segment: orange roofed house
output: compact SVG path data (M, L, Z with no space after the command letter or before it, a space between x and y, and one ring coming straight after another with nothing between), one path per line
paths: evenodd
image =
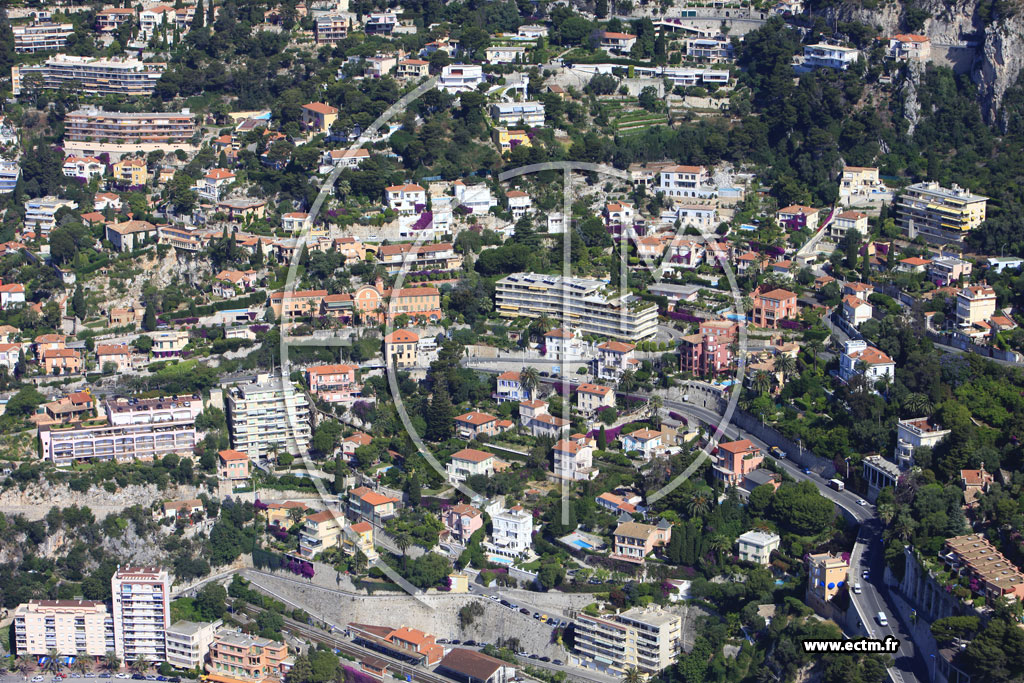
M761 293L760 288L754 292L752 312L752 323L756 326L773 329L777 329L779 321L785 319L793 319L797 317L799 311L799 307L796 294L780 288Z
M210 645L209 662L206 666L207 678L214 683L232 683L236 681L250 681L254 682L282 680L290 667L287 645L281 642L234 631L221 631L215 637L214 642Z
M63 375L76 374L81 372L83 368L83 363L82 358L78 351L71 349L64 348L60 349L48 349L43 351L41 359L46 374L51 375Z
M321 399L330 403L351 403L359 398L362 386L356 383L356 366L341 364L312 366L306 370L306 377L309 390L315 394Z
M353 638L355 643L388 655L402 659L412 659L418 663L430 666L438 663L444 654L444 647L436 643L435 636L416 629L405 627L394 629L390 627L355 623L348 623L347 627Z
M319 103L311 103L303 106L301 114L301 122L304 128L315 133L328 133L332 125L337 120L338 110L330 105Z
M400 502L399 499L381 494L365 486L349 490L348 505L348 516L353 519L367 520L374 524L378 524L394 515L396 511L396 504Z
M457 483L464 481L471 476L480 475L490 477L496 471L503 469L507 464L496 458L493 454L479 450L467 448L452 454L451 461L446 467L450 482Z
M435 322L444 317L440 308L440 291L433 287L411 287L396 289L384 288L379 281L376 285L367 285L358 289L354 296L354 309L362 318L364 322L393 322L399 316L403 314L414 320Z
M243 484L249 479L249 458L246 454L236 450L229 449L218 452L219 465L218 470L218 478L223 481L228 481L234 484Z
M298 290L300 291L275 292L270 295L270 305L276 319L294 319L312 316L320 310L321 301L328 295L327 290Z
M738 486L742 484L745 476L759 467L763 460L763 453L747 438L742 440L719 444L715 458L713 469L714 476L724 482L726 486Z
M401 329L388 334L384 340L384 357L387 365L399 368L413 367L417 364L419 336L410 330Z

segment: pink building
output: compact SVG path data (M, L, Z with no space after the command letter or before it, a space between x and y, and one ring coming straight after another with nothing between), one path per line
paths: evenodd
M444 523L451 539L462 545L466 545L473 534L483 527L483 516L480 510L468 504L457 504L448 509L444 515Z
M745 476L759 467L763 459L763 453L748 439L719 444L716 456L716 463L713 468L715 477L721 480L728 486L739 486L743 481Z
M732 353L730 349L733 337L718 337L711 335L694 334L682 338L679 345L680 363L680 370L699 376L712 375L727 370L732 364Z
M356 383L356 366L341 364L314 366L307 369L306 378L310 391L323 400L332 403L344 403L353 402L359 397L362 387Z
M793 319L797 317L799 308L796 294L780 288L765 292L755 290L753 299L752 316L752 321L755 326L774 329L778 329L778 321L785 319Z

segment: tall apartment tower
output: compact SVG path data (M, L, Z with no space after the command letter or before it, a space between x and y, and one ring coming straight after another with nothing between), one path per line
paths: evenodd
M141 567L119 567L112 578L112 609L114 622L115 652L122 661L131 662L143 657L150 662L163 662L166 658L165 632L170 625L170 577L167 570L153 566Z

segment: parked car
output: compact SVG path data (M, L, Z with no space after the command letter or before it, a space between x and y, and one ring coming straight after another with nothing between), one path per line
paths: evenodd
M519 612L525 615L529 615L530 613L530 611L528 609L524 608L520 608Z
M853 591L856 594L861 594L862 592L862 588L861 584L858 582L854 584Z
M435 641L439 644L448 644L450 640L446 639L442 638L443 639L438 639Z
M535 660L539 659L539 655L534 654L530 654L529 657L530 659L534 659Z
M534 617L532 618L539 620L540 618L540 613L536 612L534 612L532 616Z
M474 640L467 640L465 641L464 641L463 645L471 647L475 647L479 644Z
M551 662L551 661L550 657L544 656L540 658L540 661L545 662Z
M558 666L563 666L564 664L564 662L562 660L558 659L554 659L552 663Z

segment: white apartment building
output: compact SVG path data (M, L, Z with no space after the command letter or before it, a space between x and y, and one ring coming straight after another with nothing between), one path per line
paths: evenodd
M553 473L556 478L569 481L585 481L595 478L599 472L593 465L594 440L584 436L580 438L561 439L553 446Z
M837 243L843 239L849 230L856 230L860 234L862 238L868 235L868 215L859 211L850 210L839 213L828 227L828 232L830 239Z
M529 195L523 191L513 190L506 193L509 209L513 217L513 220L517 221L525 215L532 207L532 201Z
M691 60L714 64L715 63L731 62L734 57L734 49L731 41L727 36L719 35L712 37L703 37L687 38L685 42L687 57Z
M159 457L169 454L190 455L196 444L194 420L202 409L202 400L189 397L166 397L158 399L117 399L102 403L106 419L102 422L96 421L56 429L49 425L40 425L38 432L42 457L58 465L65 465L93 460L114 460L122 462Z
M170 577L167 570L153 566L141 567L119 567L111 579L115 650L116 654L122 661L131 662L143 657L150 662L166 661L166 631L170 624Z
M807 71L819 68L830 68L840 70L846 70L859 58L860 52L854 48L819 43L804 46L803 61L798 70Z
M510 509L491 514L492 526L491 541L485 545L487 550L496 554L509 557L517 557L526 552L532 546L533 516L521 506L515 506Z
M214 622L202 622L180 621L174 623L166 630L166 661L174 667L190 670L202 668L214 639L216 631L222 626L223 622L219 620Z
M646 674L656 674L672 664L682 649L682 622L680 616L663 610L659 607L635 607L621 613L603 616L580 615L575 622L575 651L570 658L570 663L619 676L634 667Z
M657 306L652 302L645 302L600 280L528 273L515 273L496 282L496 307L502 317L548 318L561 321L584 334L592 334L634 342L653 336L657 328Z
M614 341L602 343L598 347L598 356L596 360L596 377L601 380L616 382L626 370L635 370L640 363L635 357L636 345Z
M472 210L472 214L486 214L490 208L497 206L498 202L493 195L489 187L485 184L467 185L461 181L456 181L453 186L456 202L461 205Z
M848 382L854 377L863 373L869 385L874 385L877 381L886 377L890 380L894 379L895 366L893 360L885 353L862 340L847 340L844 345L844 350L841 355L839 373L840 377L844 382ZM863 363L863 371L859 365Z
M93 177L103 176L105 169L105 165L97 159L93 157L79 157L71 156L65 159L63 167L63 175L66 177L74 177L83 178L89 180Z
M494 472L495 458L493 454L475 449L467 448L454 453L446 468L449 479L452 483L462 482L472 476L480 475L490 477Z
M303 455L308 451L311 434L309 405L304 393L296 388L288 378L260 373L255 382L233 387L228 392L227 411L233 448L247 454L251 460L264 460L273 451L286 452L293 455Z
M702 166L677 165L664 168L659 174L659 184L655 191L664 193L667 198L699 198L713 197L717 193L716 189L706 184L709 179L706 169Z
M401 185L390 186L385 189L385 200L389 208L400 215L410 215L416 212L416 205L426 205L426 190L418 184L409 183Z
M543 127L545 122L545 108L543 103L534 101L525 102L499 102L491 104L489 112L491 117L498 126L512 126Z
M437 82L437 88L452 94L471 91L476 91L479 84L486 82L481 65L472 65L456 64L443 67Z
M33 231L40 239L45 240L50 232L55 226L55 217L58 210L63 207L74 209L78 208L77 203L71 200L63 199L52 196L47 196L42 198L28 200L25 204L26 213L24 222L26 231Z
M737 541L738 555L740 560L767 566L770 562L770 554L779 547L781 539L778 534L759 531L748 531L740 536Z
M21 171L19 163L15 161L0 159L0 194L5 194L13 192L21 175Z
M68 37L74 32L73 24L46 22L39 22L28 25L12 27L15 49L15 53L32 53L44 51L59 50L66 45Z
M130 58L96 58L57 54L41 65L12 67L12 88L15 95L21 95L27 82L38 76L43 88L56 90L66 88L74 92L103 95L108 94L118 94L131 96L152 94L158 81L166 67L166 63L146 63Z
M928 417L899 420L897 424L897 444L895 450L896 461L902 470L914 466L914 451L918 448L933 448L949 434L951 430L943 429L939 425L932 423Z
M13 613L14 643L17 655L44 656L53 650L62 656L91 657L102 657L109 651L115 650L114 623L106 604L99 601L75 600L31 600L18 606Z
M997 299L996 294L993 288L987 285L967 286L957 292L956 307L957 324L962 327L970 327L977 323L989 320L996 313Z
M717 227L719 221L716 207L712 206L703 206L686 204L682 204L675 207L672 218L673 222L678 221L682 227L686 227L691 226L699 229L708 230Z

